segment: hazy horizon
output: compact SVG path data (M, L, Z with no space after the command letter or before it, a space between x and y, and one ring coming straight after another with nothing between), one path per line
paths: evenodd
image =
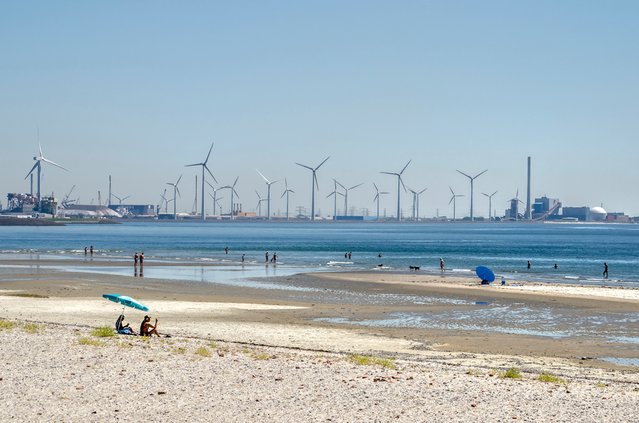
M291 190L291 212L301 205L310 213L310 172L294 163L315 166L331 155L318 172L320 191L316 197L316 210L332 215L333 177L346 186L365 184L349 193L349 205L375 214L373 182L390 194L383 197L381 209L394 216L396 207L396 179L380 171L397 172L411 159L403 179L414 190L428 189L420 198L420 216L452 215L449 186L464 197L457 200L457 218L469 213L469 183L456 169L473 175L488 169L475 183L475 216L488 216L488 201L481 193L499 191L492 204L500 216L516 193L525 202L527 155L532 157L532 197L547 196L560 199L565 206L595 206L639 216L639 200L632 193L639 178L638 153L639 59L635 40L639 38L639 4L619 1L613 5L591 2L409 2L393 4L360 1L313 4L290 2L235 4L191 2L185 4L42 2L0 3L0 65L3 71L0 136L3 151L0 169L0 201L6 206L6 192L29 192L29 181L25 179L41 142L45 157L68 168L69 172L44 165L43 192L61 198L76 184L73 196L87 205L101 190L103 202L108 192L108 175L113 176L113 192L133 204L158 204L165 188L183 174L177 211L192 211L195 178L202 170L183 166L202 161L215 141L209 165L220 185L230 184L239 175L238 190L244 211L254 211L257 203L256 188L265 198L267 188L255 168L272 180L287 178ZM272 186L272 214L285 211L284 185L282 181ZM402 191L402 214L410 217L411 195ZM212 213L212 200L206 195L206 210ZM228 190L222 202L226 212L229 206Z

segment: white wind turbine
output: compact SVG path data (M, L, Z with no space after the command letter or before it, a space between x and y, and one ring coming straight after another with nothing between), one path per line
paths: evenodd
M174 183L167 182L166 184L172 186L174 190L173 200L173 214L174 220L177 220L177 215L176 206L177 200L176 202L177 196L177 194L181 196L179 190L178 185L182 177L182 175L180 175L180 176L176 182Z
M202 220L206 220L205 207L205 203L204 199L205 195L205 170L207 171L216 183L218 182L208 167L207 163L210 157L213 146L213 142L206 157L206 158L203 162L186 165L184 167L202 166L202 194L201 198L202 198L201 212L202 216Z
M492 221L492 197L499 191L496 191L491 194L481 193L489 199L489 212L488 216L489 218L489 222Z
M347 188L343 185L337 181L335 181L337 184L341 186L344 191L344 212L345 216L348 216L348 192L351 190L363 185L363 183L358 184L351 187Z
M459 170L456 171L467 177L470 181L471 192L470 193L470 218L471 222L474 221L473 207L474 187L474 180L476 179L487 171L488 169L485 170L476 175L471 177L471 176Z
M426 188L418 192L408 187L409 191L413 194L413 217L415 221L419 221L419 198L421 194L425 192L428 189Z
M258 198L258 201L256 206L257 214L258 217L261 217L262 213L262 204L263 202L267 202L267 199L263 199L257 190L255 190L255 192Z
M399 221L401 220L400 197L400 183L403 188L406 192L406 188L404 184L402 179L402 175L405 170L411 162L411 160L409 160L402 170L398 173L390 172L380 172L380 173L392 175L397 176L397 220Z
M111 195L116 198L119 202L118 206L120 207L122 206L122 202L131 197L129 196L131 195L121 198L114 194Z
M303 164L295 163L300 166L311 170L312 174L312 189L311 216L311 220L314 220L315 216L315 188L319 189L316 175L316 171L331 157L329 156L317 166L314 168Z
M40 211L41 209L41 184L42 162L48 163L52 165L67 171L69 170L56 163L50 160L46 159L43 155L41 145L39 145L38 155L32 158L36 162L26 176L25 181L37 168L37 210Z
M213 195L209 194L212 197L213 201L213 214L215 217L216 213L216 205L218 204L217 199L217 191L218 191L224 188L220 187L221 188L216 188L211 184L207 181L206 183L210 186L213 191ZM221 209L220 211L220 216L221 214Z
M285 190L280 198L284 197L285 194L286 196L286 219L289 220L289 195L290 193L294 193L294 191L288 188L287 181L286 177L285 180Z
M461 195L455 194L451 187L449 186L452 196L451 197L448 204L450 205L452 201L453 205L453 223L456 219L456 198L465 196L463 195Z
M238 181L239 177L238 175L232 185L227 185L220 188L218 189L229 189L231 192L231 196L230 211L229 216L230 214L230 220L234 220L234 208L233 210L234 204L234 196L237 195L239 199L239 195L235 189L235 187Z
M334 203L333 220L336 220L337 212L336 203L337 205L337 196L340 195L345 196L342 193L337 191L337 186L339 183L336 179L332 179L334 180L334 191L327 195L326 199L327 198L334 196Z
M377 205L377 209L376 220L379 220L380 210L380 205L379 207L380 201L380 196L384 194L389 194L389 192L380 192L376 184L374 182L373 186L374 185L376 192L376 194L373 200L374 201L376 201Z
M271 185L279 181L280 180L270 181L257 169L256 168L257 173L263 178L267 185L267 219L270 220L271 218L270 208L271 204Z

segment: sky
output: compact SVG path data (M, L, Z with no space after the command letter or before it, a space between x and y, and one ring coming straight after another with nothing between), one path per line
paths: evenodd
M457 199L457 216L469 215L469 183L456 169L472 175L488 169L475 183L475 216L488 216L488 201L482 194L497 191L492 206L501 215L516 194L525 201L527 155L532 157L532 195L559 198L565 206L595 206L639 216L639 165L639 2L630 1L309 1L169 2L165 1L105 2L0 1L0 202L6 206L6 192L29 192L27 176L40 142L45 156L70 170L45 167L41 190L61 198L75 185L72 197L87 205L108 191L108 175L113 175L113 193L135 204L158 204L166 186L182 175L178 212L193 210L196 168L183 166L202 161L214 141L209 167L222 186L239 177L237 188L244 211L255 211L258 191L265 198L267 188L255 168L272 180L286 178L291 189L291 209L301 206L310 211L311 174L295 162L314 166L331 156L318 172L316 207L323 215L332 214L333 177L348 186L364 183L349 193L349 206L375 214L373 183L392 194L381 197L382 214L396 214L396 179L380 171L397 172L412 159L404 174L405 185L416 190L427 189L420 199L420 216L452 216L449 187L466 197ZM271 211L284 213L283 183L273 184ZM402 214L410 215L411 197L402 191ZM222 202L227 212L230 199L227 191ZM207 197L206 212L213 212Z

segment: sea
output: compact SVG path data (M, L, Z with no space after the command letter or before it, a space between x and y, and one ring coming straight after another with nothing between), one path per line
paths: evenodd
M358 222L354 223L233 222L140 222L132 221L119 224L72 224L64 226L30 227L0 227L0 258L75 258L84 256L84 247L93 245L96 258L119 260L128 266L135 252L144 252L146 261L220 263L231 269L245 256L245 265L264 263L266 253L278 256L277 274L308 271L360 270L408 270L409 266L419 266L421 272L439 273L439 258L445 261L446 273L473 277L476 266L488 266L501 281L549 281L568 284L607 285L639 287L639 224L587 224L466 223L444 224L384 223ZM271 275L275 272L272 267L256 266L250 276ZM183 269L163 270L163 277L184 278ZM609 266L609 279L603 279L604 262Z
M288 278L268 278L304 272L323 272L357 270L388 271L409 271L409 266L420 266L420 273L440 274L439 259L445 260L445 275L475 277L476 266L487 266L497 275L497 283L504 281L508 284L534 282L639 288L639 224L579 224L471 223L437 224L349 222L193 222L148 222L132 221L119 224L75 224L47 227L0 227L0 259L30 259L28 267L51 267L63 271L101 273L131 277L142 276L132 264L134 252L144 252L146 264L143 277L227 285L266 290L291 301L384 305L413 306L414 312L389 313L378 319L332 317L316 319L338 324L393 328L421 328L518 334L556 339L569 338L592 340L611 346L611 355L599 359L628 366L639 366L639 311L631 313L617 311L601 312L532 304L479 300L475 298L452 298L354 291L345 286L340 288L313 287ZM265 265L265 253L278 255L277 265ZM429 306L444 303L452 305L452 309L440 311ZM0 261L0 266L8 273L15 265ZM85 256L84 247L94 247L94 256ZM603 279L604 262L609 266L609 278ZM89 262L78 265L78 259Z

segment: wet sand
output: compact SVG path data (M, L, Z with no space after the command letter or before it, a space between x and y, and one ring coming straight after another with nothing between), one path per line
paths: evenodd
M468 309L467 300L567 310L576 315L592 313L636 313L639 308L639 290L539 284L481 286L469 279L404 273L358 272L304 274L279 277L271 281L286 289L257 289L255 284L223 284L155 279L56 270L50 266L84 266L83 260L1 262L0 272L0 318L17 326L0 331L2 357L21 357L19 365L0 368L1 402L12 405L0 412L0 420L93 421L118 420L186 421L201 420L234 421L374 421L510 421L515 418L530 421L631 421L639 409L639 368L614 365L594 358L625 354L618 346L587 338L563 339L482 331L361 326L354 322L380 318L399 312L461 312ZM122 307L101 298L101 294L114 292L131 296L144 302L159 319L159 331L173 338L144 340L119 336L108 340L99 348L78 344L95 327L112 326ZM398 367L394 369L353 364L351 354L390 358ZM499 374L512 366L524 372L522 382L499 378ZM145 312L126 309L126 320L136 329ZM553 373L566 383L548 384L535 380L540 373ZM52 393L40 407L32 407L29 401L49 389ZM122 390L133 397L131 404L111 404ZM210 349L212 358L195 355L196 345ZM154 405L152 410L138 411L136 405L142 400ZM415 304L405 298L435 298L429 304ZM21 330L31 323L39 325L37 335ZM86 265L122 266L122 262L99 262ZM636 358L636 351L628 349L628 358ZM127 376L126 382L108 375ZM335 324L335 319L347 319L347 323Z

